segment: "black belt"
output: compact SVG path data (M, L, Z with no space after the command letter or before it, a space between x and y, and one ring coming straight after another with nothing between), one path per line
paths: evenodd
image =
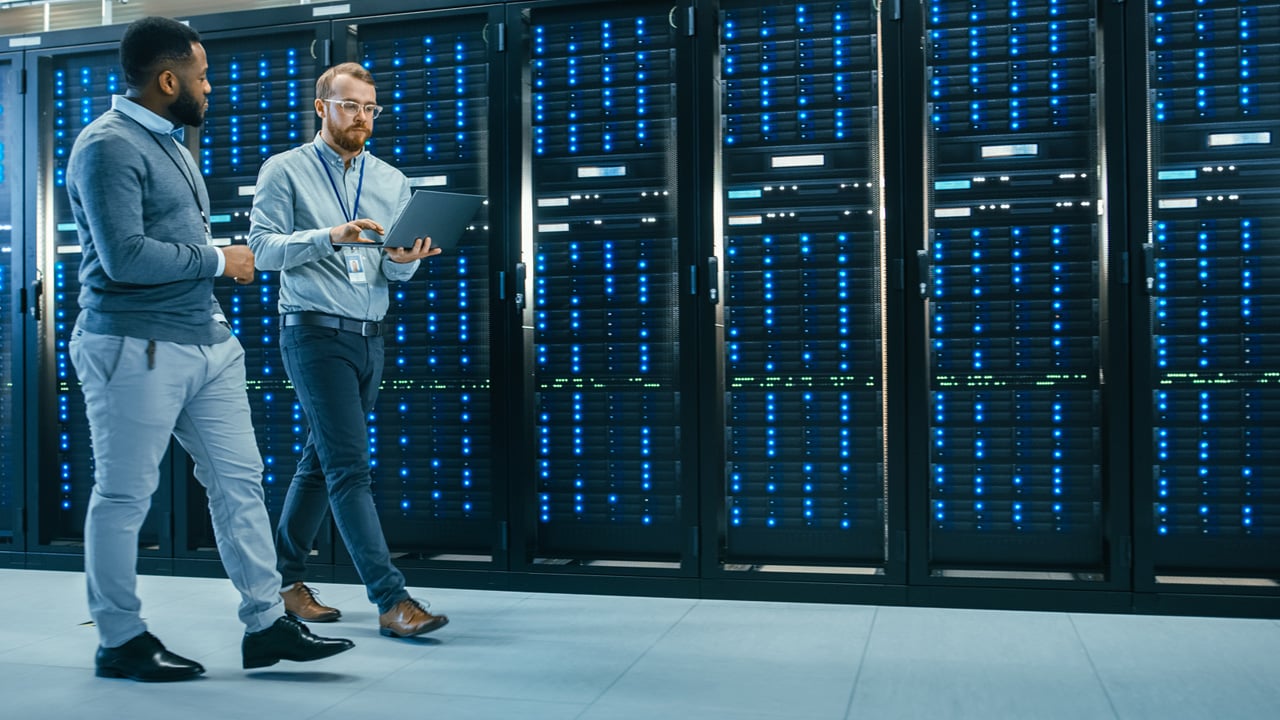
M378 336L382 333L381 323L373 321L363 321L316 312L295 312L281 315L281 327L300 326L314 326L330 328L358 334L367 337Z

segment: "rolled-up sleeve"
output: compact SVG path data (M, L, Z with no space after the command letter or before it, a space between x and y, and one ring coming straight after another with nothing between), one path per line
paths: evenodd
M249 246L254 252L255 265L259 270L278 271L302 265L333 254L335 250L330 241L329 228L294 230L296 187L286 168L273 157L264 164L258 175L250 220Z

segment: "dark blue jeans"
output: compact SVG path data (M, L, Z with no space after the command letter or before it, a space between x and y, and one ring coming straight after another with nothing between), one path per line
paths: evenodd
M366 419L376 403L385 360L382 337L363 337L358 334L323 327L295 326L281 329L281 351L286 372L293 384L308 426L307 440L285 499L277 531L278 567L285 587L305 579L306 561L330 508L340 534L371 599L382 614L409 596L402 573L393 566L371 493L369 438Z

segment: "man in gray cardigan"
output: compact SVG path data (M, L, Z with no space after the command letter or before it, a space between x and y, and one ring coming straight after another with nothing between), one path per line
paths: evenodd
M173 134L179 127L202 124L209 92L206 54L194 30L170 19L150 17L128 26L119 53L129 91L78 135L68 163L67 186L82 248L80 311L68 349L83 388L96 468L85 528L85 563L89 608L101 639L95 662L97 676L150 681L188 680L205 672L201 664L167 651L142 620L135 586L138 534L160 480L159 465L173 435L194 459L196 479L206 488L220 555L229 578L241 594L239 615L247 630L241 646L244 668L266 667L281 660L308 661L330 656L353 647L349 640L320 638L283 612L274 546L261 485L262 461L256 444L245 387L244 352L211 293L215 277L226 276L244 284L254 280L253 253L245 246L216 247L211 244L208 195L199 168Z

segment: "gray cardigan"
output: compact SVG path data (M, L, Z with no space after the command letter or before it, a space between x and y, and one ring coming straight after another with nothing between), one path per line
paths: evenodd
M204 180L185 148L179 148L168 135L153 133L119 111L111 109L88 125L77 137L68 162L67 187L83 254L79 272L81 313L77 323L87 331L188 344L215 344L229 339L229 330L213 316L222 312L211 292L220 256L207 237L205 224L192 191L192 180L207 213L209 202Z

